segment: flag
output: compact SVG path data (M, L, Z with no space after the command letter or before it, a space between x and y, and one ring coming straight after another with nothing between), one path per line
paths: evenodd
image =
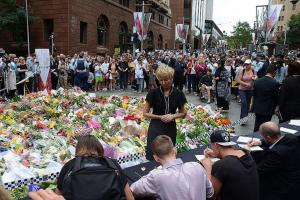
M209 40L211 36L211 34L203 34L203 44L206 45Z
M38 85L39 90L44 90L45 88L48 92L51 91L52 86L51 85L51 79L50 60L50 54L49 49L35 49L35 52L37 60L39 63L40 70L40 74L39 78Z
M144 16L142 12L134 12L134 26L133 31L138 34L140 40L145 40L147 38L147 34L149 26L151 19L151 13L144 13Z
M150 24L152 13L144 13L143 20L143 40L147 39L147 37L148 29Z
M178 40L184 43L185 43L186 38L188 33L189 25L177 24L176 23L175 32L175 40Z
M280 11L281 11L283 5L282 4L279 4L275 5L270 5L269 7L268 14L268 18L266 28L266 35L268 36L271 32L273 28L278 21L280 15Z
M252 33L252 41L255 46L256 44L256 34L254 33Z
M134 24L133 22L134 26L134 29L133 29L137 34L141 35L142 33L142 23L141 25L142 19L142 12L134 12Z

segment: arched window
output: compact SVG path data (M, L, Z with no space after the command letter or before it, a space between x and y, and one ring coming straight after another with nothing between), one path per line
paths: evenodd
M107 46L108 42L108 37L109 23L107 17L103 15L101 15L98 19L97 27L98 43L99 45L103 46Z
M158 38L158 44L157 45L158 49L162 49L163 47L163 38L161 34L160 34Z
M147 43L149 47L153 47L153 32L151 31L149 31L147 35Z
M122 22L119 26L119 44L121 52L125 52L127 49L127 43L128 29L127 24L124 22Z

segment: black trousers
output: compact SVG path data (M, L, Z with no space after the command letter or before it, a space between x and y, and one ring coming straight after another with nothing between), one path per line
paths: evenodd
M173 84L174 82L174 87L180 90L181 91L183 90L183 86L185 83L185 78L183 74L182 75L180 74L175 74Z
M160 120L156 119L152 119L149 125L147 139L146 155L146 159L150 161L153 160L154 160L153 155L152 148L151 148L153 140L158 136L161 135L166 135L170 137L175 147L176 141L176 134L177 136L176 124L175 122L165 123Z
M226 98L222 97L217 97L217 107L219 108L223 108L223 110L229 110L229 102L224 99Z
M265 123L266 122L271 121L272 117L272 115L267 115L255 114L256 117L255 120L254 132L258 131L261 124Z

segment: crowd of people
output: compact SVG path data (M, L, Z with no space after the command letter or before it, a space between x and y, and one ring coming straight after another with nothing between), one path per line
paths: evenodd
M158 51L138 54L135 58L128 54L112 56L90 56L85 51L71 57L63 55L50 56L51 84L51 89L75 87L79 87L83 90L97 92L111 90L127 90L129 86L140 93L148 91L143 115L151 120L148 131L146 156L148 160L154 160L161 164L162 168L156 169L129 186L126 176L117 162L103 156L103 146L92 136L84 136L79 138L76 148L76 157L64 165L60 173L56 193L48 190L42 190L29 194L32 199L70 199L74 200L95 199L133 199L137 197L151 196L157 199L185 199L194 200L198 199L247 200L290 200L299 198L300 176L300 147L299 140L293 134L281 135L279 128L276 124L270 121L275 112L279 112L280 122L300 117L300 53L294 61L287 56L277 55L268 58L262 54L249 54L237 51L230 51L226 53L198 53L184 54L180 51ZM231 94L241 101L241 111L240 118L245 118L252 109L256 116L254 131L261 133L262 141L251 141L248 146L259 145L265 150L259 154L251 154L243 150L235 148L235 143L230 140L230 136L226 131L216 130L210 136L210 147L204 151L206 158L199 163L195 162L184 163L181 159L176 158L176 119L186 117L185 105L187 101L184 93L199 96L200 100L210 103L215 100L217 107L223 111L229 110L229 95ZM16 95L24 95L25 91L34 92L39 90L39 65L34 55L27 58L17 57L12 54L1 58L1 90L7 98L12 98ZM221 159L212 165L211 158Z
M50 57L51 80L50 89L56 89L59 87L68 88L76 86L85 91L94 91L94 92L132 89L140 93L154 89L159 87L160 83L156 75L156 71L159 65L164 64L174 69L172 85L176 88L188 94L193 94L199 96L200 100L207 103L211 103L215 100L218 108L228 112L230 103L230 95L233 95L241 104L241 109L240 118L246 117L251 109L250 105L253 103L253 97L257 96L257 91L265 84L255 84L255 79L264 77L267 73L269 65L273 66L273 72L268 72L268 77L271 76L282 89L279 93L279 100L273 103L275 107L278 105L282 107L281 114L284 122L292 117L288 113L291 108L286 108L291 103L286 103L286 92L290 90L290 87L296 87L298 81L299 71L300 53L295 57L284 56L279 54L268 57L261 53L246 53L242 51L229 51L225 53L195 52L187 54L179 51L161 51L137 53L134 57L126 53L120 55L108 56L91 56L86 52L82 52L73 56L67 56L62 54ZM1 94L7 98L12 98L16 95L24 95L25 92L35 92L41 89L40 84L41 80L39 76L40 72L39 63L35 56L21 57L17 57L13 53L0 58L0 87ZM294 106L299 98L296 93L295 97L289 99ZM266 119L273 115L273 111L268 111L268 116L258 116L259 119L265 118ZM257 111L256 115L263 115L262 111ZM258 122L255 131L260 126ZM300 115L298 110L295 115ZM289 65L293 68L289 71ZM285 81L288 77L289 81Z

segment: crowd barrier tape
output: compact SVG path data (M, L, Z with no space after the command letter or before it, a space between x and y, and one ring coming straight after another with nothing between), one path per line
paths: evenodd
M15 84L17 85L22 83L28 80L30 77L25 77L25 78L17 83ZM0 92L5 91L3 90L7 90L7 88L3 88L5 89L1 89Z

